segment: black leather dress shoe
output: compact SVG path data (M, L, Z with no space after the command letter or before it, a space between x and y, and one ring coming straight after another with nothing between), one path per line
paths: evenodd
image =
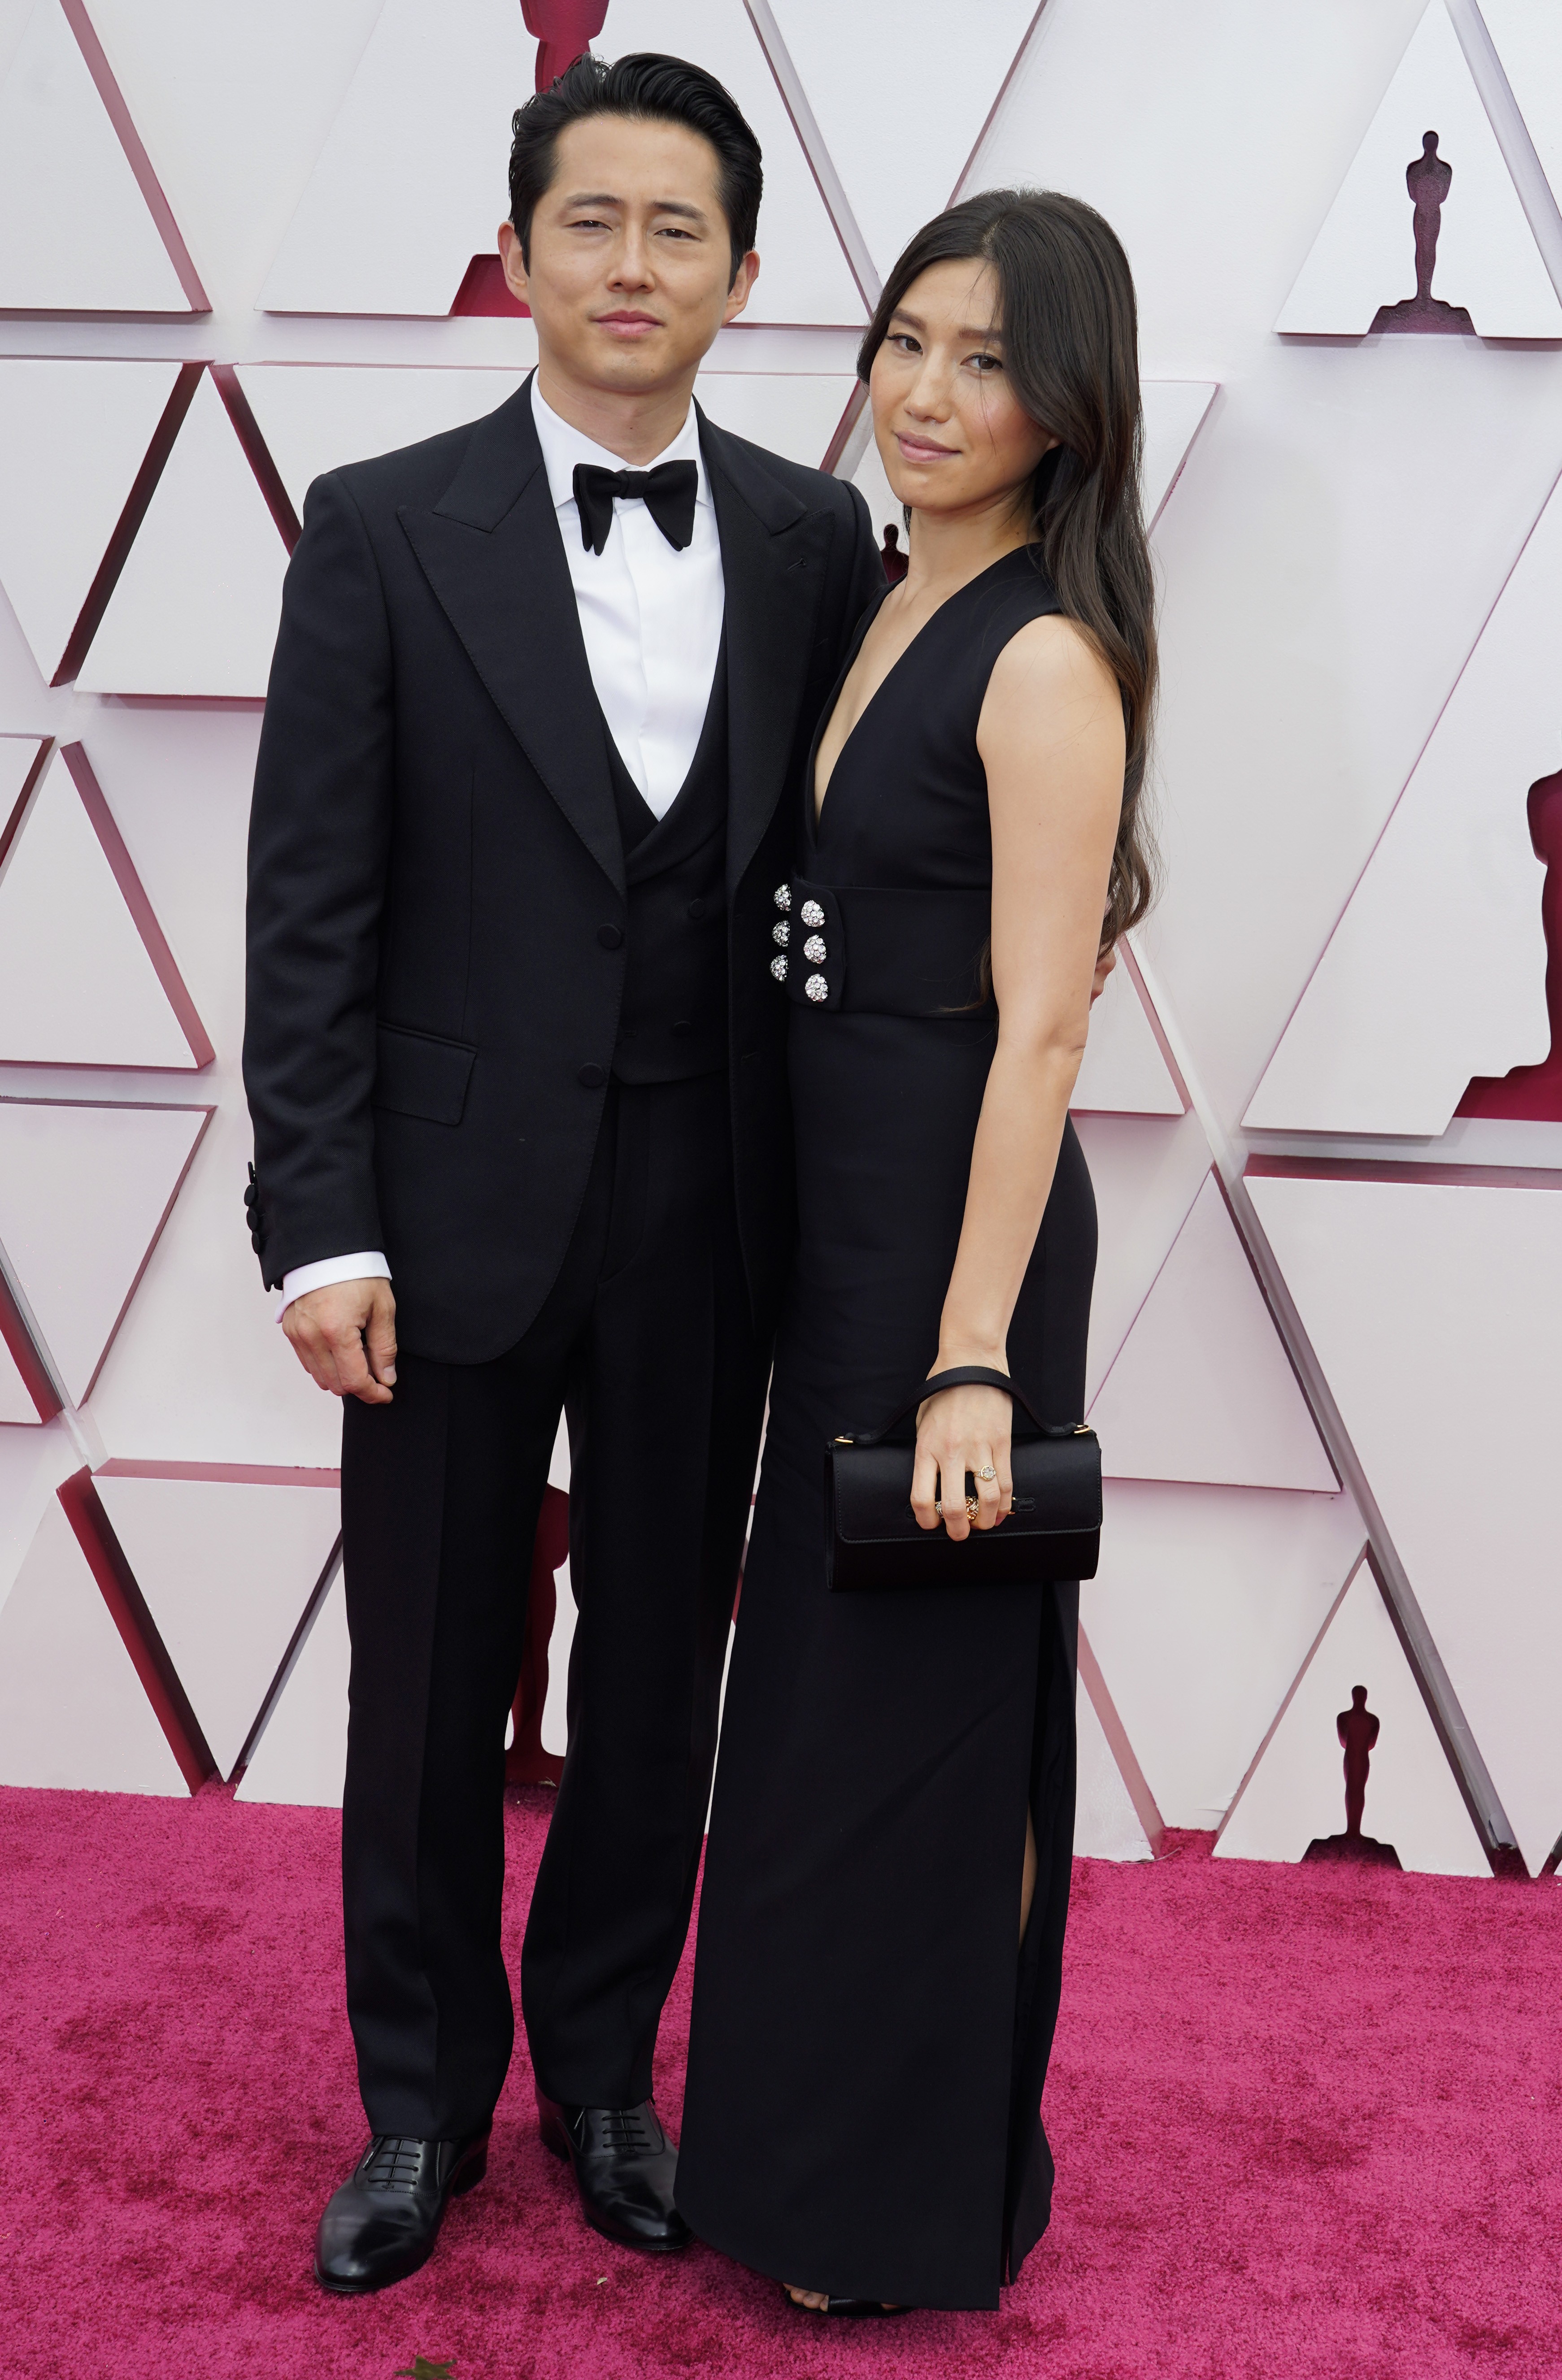
M365 2294L404 2278L421 2267L431 2255L448 2202L479 2183L485 2175L489 2131L454 2141L432 2141L375 2134L354 2173L330 2198L318 2227L314 2273L326 2290L340 2294Z
M677 2155L650 2100L629 2109L563 2107L537 2092L542 2140L547 2148L571 2163L586 2220L604 2237L637 2248L664 2252L684 2249L693 2236L673 2203Z

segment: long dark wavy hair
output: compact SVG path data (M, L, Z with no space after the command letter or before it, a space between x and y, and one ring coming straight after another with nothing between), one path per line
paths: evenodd
M931 266L951 260L983 261L998 283L1005 370L1026 414L1061 443L1043 457L1031 482L1029 535L1068 614L1089 636L1118 680L1128 740L1123 796L1104 926L1104 942L1111 943L1146 914L1155 892L1157 859L1141 804L1157 680L1153 579L1139 494L1142 438L1135 293L1126 252L1104 217L1080 200L1056 192L1003 189L982 193L947 209L918 231L892 270L859 351L858 372L865 383L896 310L912 283Z

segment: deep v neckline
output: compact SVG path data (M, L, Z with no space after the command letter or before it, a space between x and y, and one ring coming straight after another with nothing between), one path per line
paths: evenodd
M837 708L840 697L870 629L893 589L889 584L863 615L828 702L822 713L810 749L805 779L806 819L811 844L817 842L824 808L848 749L885 691L921 640L954 602L1009 562L1016 553L1029 554L1032 548L1028 544L1011 549L946 597L914 633L863 706L842 742L822 795L815 791L818 748Z

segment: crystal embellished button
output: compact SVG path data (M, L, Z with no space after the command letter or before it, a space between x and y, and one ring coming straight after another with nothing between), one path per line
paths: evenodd
M807 978L804 987L806 996L811 1002L821 1002L828 998L828 982L823 975L812 974Z
M789 912L792 905L792 894L790 885L784 883L775 889L774 895L775 905L783 913Z
M825 914L820 904L811 899L803 903L800 912L802 922L810 928L817 928L825 924Z
M812 934L808 937L803 945L803 954L810 963L816 965L824 961L826 955L826 947L823 937L817 934Z
M788 970L788 961L785 954L774 957L770 963L770 970L776 982L786 982Z
M789 921L782 919L775 923L772 928L773 939L778 945L784 948L788 944L790 930Z

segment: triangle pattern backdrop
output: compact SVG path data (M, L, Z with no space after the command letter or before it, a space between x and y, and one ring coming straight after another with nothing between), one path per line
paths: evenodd
M1073 1848L1075 1856L1132 1861L1148 1861L1155 1856L1109 1743L1101 1720L1081 1675L1076 1689L1077 1756L1076 1812Z
M1482 0L1481 15L1496 49L1508 83L1554 195L1562 200L1562 10L1530 0Z
M79 745L53 755L0 868L0 1062L189 1069L210 1063L213 1054L110 812Z
M1414 296L1415 275L1412 213L1405 170L1422 152L1423 133L1436 130L1439 156L1454 174L1442 211L1432 292L1434 298L1469 311L1477 332L1487 338L1562 338L1562 310L1443 0L1431 0L1275 323L1279 333L1338 335L1367 334L1379 310Z
M1520 553L1242 1119L1249 1128L1441 1135L1470 1080L1545 1058L1552 1039L1545 997L1546 952L1540 905L1544 872L1530 838L1528 788L1562 764L1562 703L1557 700L1557 648L1562 621L1562 481L1558 481Z
M0 1335L0 1425L36 1426L41 1418L25 1378L4 1335Z
M51 1497L28 1554L0 1610L0 1784L184 1796L189 1789L72 1527L58 1500Z
M262 306L278 311L447 315L474 256L494 253L497 224L508 213L506 168L512 113L532 91L535 44L524 29L517 0L452 0L432 14L421 0L387 0L262 294ZM758 240L764 265L748 321L850 323L863 319L860 297L741 0L613 0L596 49L606 56L649 47L698 57L726 82L753 125L764 153L767 200ZM381 237L366 242L360 232L363 188L383 186L377 169L390 143L404 164L388 189Z
M1345 1832L1343 1757L1336 1721L1351 1705L1354 1686L1368 1686L1367 1708L1382 1724L1371 1752L1361 1832L1394 1848L1405 1871L1489 1877L1492 1872L1372 1572L1363 1560L1336 1604L1218 1835L1216 1857L1300 1861L1311 1842Z
M339 1807L343 1799L347 1746L350 1652L343 1585L339 1569L316 1611L236 1791L237 1800Z
M1181 1116L1187 1104L1162 1050L1138 977L1119 953L1119 960L1091 1013L1087 1045L1069 1105L1075 1112L1104 1112Z
M339 1494L335 1472L215 1476L215 1467L139 1464L115 1462L95 1473L93 1484L223 1778L230 1776L339 1533Z
M177 382L180 368L172 362L0 358L0 578L43 680L54 682Z
M212 1112L211 1108L19 1100L0 1098L0 1243L68 1398L79 1406L86 1399L163 1229Z
M1101 1439L1104 1471L1111 1477L1175 1480L1336 1493L1338 1484L1213 1172L1206 1180L1091 1409L1089 1416Z
M1039 10L1036 0L986 0L959 13L957 39L946 0L851 0L851 6L824 10L803 0L772 0L769 7L860 233L882 283L910 236L952 198ZM937 61L937 107L926 104L929 64Z
M1209 1829L1218 1826L1320 1628L1361 1551L1366 1532L1349 1497L1108 1479L1099 1574L1081 1587L1081 1617L1108 1692L1166 1826Z
M1562 1442L1562 1190L1250 1173L1247 1187L1530 1870L1537 1874L1562 1831L1562 1732L1557 1715L1557 1680L1562 1677L1562 1594L1558 1593L1556 1450Z
M209 371L202 375L79 674L80 690L120 694L261 698L264 696L279 614L287 550Z
M205 306L180 241L177 258L171 252L70 20L76 17L106 79L107 71L80 0L67 12L59 0L37 0L0 89L0 310L188 314Z
M447 315L473 256L494 249L496 225L508 211L506 175L512 111L532 91L536 44L525 30L518 0L386 1L261 294L261 307L284 312ZM364 192L376 192L376 233L363 235ZM382 171L387 154L399 161L394 176Z

